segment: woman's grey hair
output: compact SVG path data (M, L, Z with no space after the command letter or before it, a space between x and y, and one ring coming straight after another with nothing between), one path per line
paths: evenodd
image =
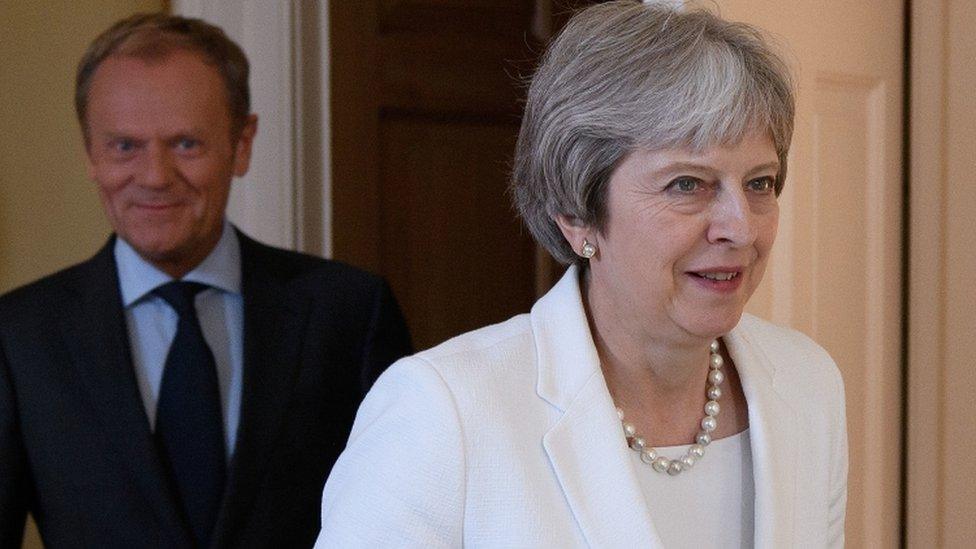
M531 82L515 155L511 188L515 206L536 240L560 262L586 264L564 237L554 219L560 214L601 231L606 221L607 184L616 166L632 151L683 148L699 151L721 144L734 144L753 131L769 131L780 163L775 185L777 195L783 187L794 118L793 85L788 67L759 30L743 23L729 22L703 9L677 9L664 3L645 4L630 0L595 5L576 14L550 45Z

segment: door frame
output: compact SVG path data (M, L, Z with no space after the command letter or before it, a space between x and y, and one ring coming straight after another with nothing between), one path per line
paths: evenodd
M164 7L174 14L203 19L220 27L241 46L249 60L252 111L259 115L259 129L253 149L250 173L234 182L227 212L230 219L248 234L266 243L325 256L331 255L332 206L330 193L331 163L329 88L330 65L328 0L290 0L279 2L253 2L245 0L169 0Z
M910 97L909 106L907 203L906 326L906 387L903 522L903 547L940 547L959 542L974 532L970 521L959 518L976 505L963 494L972 493L976 480L962 474L962 495L958 483L949 482L950 475L959 474L954 466L960 457L971 459L972 440L954 440L953 431L972 421L966 416L950 414L949 403L959 389L976 383L976 374L960 354L972 339L971 327L954 321L954 314L969 295L949 295L954 280L966 279L966 249L950 248L951 226L976 212L960 212L952 207L950 176L973 167L972 141L955 139L955 131L976 125L976 116L966 101L959 100L976 75L976 64L959 65L972 51L961 28L976 22L976 10L964 11L963 3L949 0L924 4L908 1L910 49L908 79ZM964 502L969 508L960 512L949 508Z
M949 24L949 1L924 4L906 0L906 129L904 247L904 347L905 391L902 520L902 546L942 546L945 522L946 428L946 340L968 336L946 322L948 300L946 279L950 258L946 258L947 160L953 146L946 138L946 121L966 114L951 112L947 102L949 71L947 58L954 45L947 40ZM254 86L255 104L261 104L263 96L273 96L282 101L298 100L291 115L277 120L262 113L262 133L285 137L286 152L273 161L282 163L273 170L281 174L282 194L272 197L276 206L270 216L259 216L253 211L236 212L234 219L266 241L330 256L332 248L331 145L331 109L329 94L330 55L329 0L313 0L313 10L298 9L302 2L288 1L286 18L274 4L252 3L246 11L241 8L242 0L218 3L201 0L170 0L173 12L202 17L225 27L233 36L260 19L262 27L270 24L281 39L277 48L265 49L244 45L255 72L267 74L273 64L294 62L299 67L314 65L314 72L305 69L296 81L293 70L273 87ZM313 179L293 177L304 170L304 163L319 154ZM247 184L252 201L269 204L262 196L269 189ZM295 128L310 101L315 105L313 119ZM318 136L314 147L295 150L295 143L301 143L311 135ZM274 10L274 17L261 16L255 10ZM320 34L311 38L308 29L317 26ZM927 182L925 188L912 193L921 181ZM309 42L318 46L312 57ZM283 226L268 219L286 220ZM317 57L318 63L302 62Z

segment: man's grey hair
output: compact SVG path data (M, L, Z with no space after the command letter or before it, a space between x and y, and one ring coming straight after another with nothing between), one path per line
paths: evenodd
M75 102L76 111L87 147L88 137L87 113L90 89L97 69L107 58L117 55L134 57L148 62L162 60L175 51L189 51L200 55L203 60L215 68L223 81L227 96L228 113L231 119L232 140L236 141L247 121L250 110L249 63L242 49L219 28L199 19L189 18L161 13L137 13L115 23L96 38L89 46L79 63L76 75Z
M562 263L586 263L564 239L554 218L559 214L600 230L606 222L607 184L617 165L632 151L686 148L699 152L716 145L735 144L754 131L768 131L781 164L774 184L777 196L783 187L794 118L793 84L787 65L757 28L741 23L729 22L703 9L677 9L671 4L620 0L592 6L575 15L548 48L532 80L515 153L511 190L516 208L537 241Z

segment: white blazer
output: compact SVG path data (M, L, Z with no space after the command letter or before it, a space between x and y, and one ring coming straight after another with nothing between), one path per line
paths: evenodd
M594 347L581 300L577 268L570 268L560 282L536 303L529 314L459 336L439 346L396 362L376 383L359 410L347 448L339 458L325 486L322 505L322 529L315 547L662 547L653 523L659 519L647 507ZM823 349L799 333L746 315L724 340L738 370L748 404L755 493L755 542L757 547L842 547L848 469L843 384L836 366Z

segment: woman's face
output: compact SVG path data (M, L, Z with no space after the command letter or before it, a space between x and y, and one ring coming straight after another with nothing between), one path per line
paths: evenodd
M778 204L773 185L780 164L772 141L766 132L755 132L736 145L715 147L698 154L687 150L635 151L626 157L612 175L607 192L607 221L602 231L582 229L571 244L579 251L584 236L597 245L598 253L590 261L588 297L590 308L601 308L602 318L610 318L620 328L646 337L713 338L726 333L736 325L746 303L761 280L778 226Z

